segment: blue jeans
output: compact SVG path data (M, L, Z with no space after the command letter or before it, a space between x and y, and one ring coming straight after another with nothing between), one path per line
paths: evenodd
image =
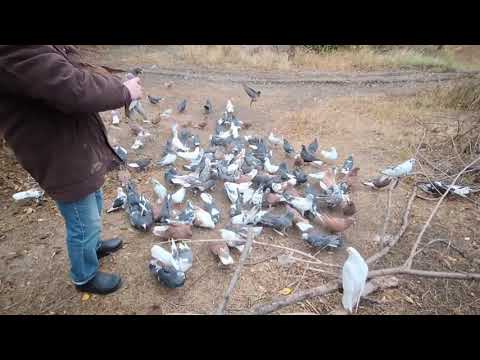
M101 243L101 216L103 205L103 195L101 189L95 192L78 201L69 203L57 201L57 205L65 221L67 247L71 265L70 275L74 284L79 285L85 284L95 276L99 267L99 263L96 252Z

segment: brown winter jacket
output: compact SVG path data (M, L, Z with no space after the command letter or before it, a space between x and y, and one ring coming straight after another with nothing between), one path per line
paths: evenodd
M120 161L108 141L105 126L97 112L120 108L131 102L129 91L120 81L112 76L93 70L81 62L77 52L73 47L67 46L36 45L26 46L0 45L0 133L14 152L18 161L53 199L68 202L76 201L97 190L103 185L106 172Z

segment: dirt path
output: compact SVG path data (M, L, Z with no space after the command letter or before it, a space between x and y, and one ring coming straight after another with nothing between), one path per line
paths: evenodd
M410 72L355 74L329 74L301 73L289 74L196 69L183 66L151 69L153 64L140 64L128 56L136 47L109 47L91 57L99 63L119 67L146 66L144 82L147 93L166 98L157 106L145 102L145 107L152 119L168 108L175 109L177 103L184 98L188 100L187 112L156 124L145 124L153 136L143 151L131 153L133 159L148 157L158 160L173 122L187 126L202 121L201 106L208 97L215 108L205 129L196 131L205 145L228 99L232 99L240 119L253 125L241 133L267 135L272 130L289 139L296 148L318 136L322 147L336 146L342 161L352 152L364 179L376 174L378 169L409 157L409 146L418 141L421 134L415 120L442 119L447 122L468 114L427 110L415 107L415 98L420 90L467 74L433 74ZM150 275L147 267L151 245L157 241L152 234L141 234L131 229L124 213L104 215L104 237L120 235L125 240L125 248L114 255L101 260L101 270L120 272L125 285L118 293L104 297L94 296L84 302L69 281L67 258L62 220L51 199L41 206L32 206L32 212L12 203L11 195L27 175L4 154L0 154L1 167L6 170L0 181L0 313L119 314L172 313L210 313L220 302L234 270L220 268L204 244L194 245L194 266L188 274L185 286L174 291L161 287ZM421 313L478 313L480 289L477 283L410 279L403 280L400 287L378 295L378 304L362 302L359 312L364 314ZM227 309L232 313L272 299L284 288L300 289L319 285L328 280L321 274L306 270L302 264L282 266L273 258L245 269ZM355 246L365 256L372 254L379 246L374 240L382 225L386 194L360 188L353 196L358 209L357 224L346 231L346 245ZM475 231L480 219L472 203L458 201L443 208L426 237L444 236L469 253L477 254L480 243ZM436 252L427 253L422 260L425 269L448 269L445 261L456 269L466 271L479 270L479 264L462 258L450 250L436 248ZM300 312L327 313L339 305L340 293L287 308L281 312ZM260 240L312 253L316 252L299 239L299 233L292 229L285 239L266 229ZM123 117L119 128L108 125L111 141L129 149L134 142ZM148 181L152 176L163 182L163 170L154 168L145 173L133 175L141 191L151 198L153 193ZM414 212L416 222L405 235L405 247L413 238L432 204L419 202ZM405 183L394 195L392 232L396 229L408 188ZM263 91L261 99L252 109L239 83L245 79ZM106 207L114 197L118 182L113 172L104 185ZM341 264L346 256L343 250L322 253L322 260ZM255 247L252 255L253 261L269 257L275 249ZM220 185L213 193L224 214L229 207ZM384 261L388 266L395 263L406 253L400 248ZM197 230L194 239L218 237L218 231ZM444 222L459 205L463 209L459 215ZM274 161L284 160L281 150L275 150ZM164 88L164 83L172 80L175 84L169 89ZM111 115L104 113L105 122L110 125ZM162 47L153 47L152 52L167 51Z

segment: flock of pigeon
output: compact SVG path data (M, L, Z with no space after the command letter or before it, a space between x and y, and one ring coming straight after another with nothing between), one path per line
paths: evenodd
M185 284L186 274L192 266L192 249L185 243L174 239L188 239L192 237L192 227L215 229L223 217L229 217L228 225L218 231L224 242L212 242L209 249L225 267L234 263L231 251L243 252L248 236L258 237L266 227L280 234L297 231L301 240L318 249L337 249L342 247L344 242L343 234L354 222L355 206L350 195L357 185L359 168L355 166L353 156L349 155L341 166L334 166L339 157L335 148L321 149L317 138L297 151L288 140L271 133L266 138L254 135L240 135L244 123L237 116L232 100L228 100L225 110L217 123L206 147L202 146L199 137L186 129L178 130L176 123L171 128L171 137L166 141L163 154L153 165L164 169L164 185L156 179L150 179L156 199L152 202L139 192L131 179L122 179L117 196L108 212L125 209L131 225L141 231L149 231L164 240L171 240L170 250L155 244L151 249L150 271L160 283L169 288L176 288ZM349 256L343 267L343 305L350 313L358 305L368 274L368 267L360 254L353 247L347 247ZM380 176L363 184L374 189L385 187L393 180L408 175L412 170L416 160L412 159L397 166L383 170ZM217 186L221 186L230 204L229 214L221 213L210 191ZM128 150L116 145L115 150L130 168L141 171L151 164L151 160L128 162ZM130 127L136 136L132 149L142 148L150 134L139 125L129 122ZM144 119L148 119L140 101L135 101L125 111L129 118L134 111ZM252 103L258 100L261 93L243 84L244 89ZM284 161L276 163L273 158L273 150L281 152ZM212 102L208 99L203 109L206 115L212 112ZM184 112L188 102L184 100L176 107L179 113ZM151 104L158 104L163 98L147 96ZM197 204L187 198L188 193L196 195ZM118 124L118 115L113 114L113 122ZM304 171L310 166L316 170L308 173ZM128 76L138 75L134 72Z

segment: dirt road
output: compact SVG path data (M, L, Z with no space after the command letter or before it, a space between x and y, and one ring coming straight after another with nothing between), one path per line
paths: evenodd
M143 102L152 119L168 108L174 109L180 100L188 99L187 112L153 124L144 124L152 134L152 140L142 151L132 152L132 160L147 157L158 159L174 122L199 134L205 145L229 98L233 100L239 118L253 126L241 133L267 135L271 130L289 139L296 149L318 136L321 147L336 146L342 161L352 153L363 180L376 175L379 169L411 157L411 148L422 136L417 120L452 122L471 114L420 107L415 99L422 90L472 74L405 72L350 74L299 72L295 74L209 70L183 65L158 68L151 63L139 63L129 53L135 54L136 47L106 47L90 56L92 61L114 67L145 67L144 84L147 93L165 98L158 106ZM104 297L93 296L84 302L69 281L63 222L51 199L40 206L22 207L12 203L11 196L27 176L13 160L0 153L0 163L3 170L0 180L0 314L132 314L161 313L210 313L218 305L233 273L233 269L221 269L204 244L193 245L194 264L184 287L172 291L161 287L147 271L151 245L157 241L152 234L140 234L129 227L125 213L104 215L104 237L121 236L125 242L124 250L101 260L101 270L118 272L124 280L124 286L118 293ZM478 313L480 289L476 282L415 279L403 277L399 288L373 295L377 303L361 302L359 314L456 313ZM419 267L429 270L453 269L467 271L479 271L479 263L474 261L480 245L476 232L480 218L474 204L457 200L445 204L426 235L426 241L435 237L445 237L474 257L464 259L451 250L439 247L419 258ZM234 313L279 296L279 291L286 287L296 290L320 285L328 280L324 275L306 269L304 264L280 265L274 257L245 269L228 307L228 312ZM346 231L346 246L354 246L367 257L379 249L375 239L382 226L387 194L360 188L353 197L358 209L357 224ZM388 266L399 264L429 212L432 203L417 201L414 212L414 222L408 229L402 245L383 261ZM280 312L298 312L327 313L338 306L341 294L335 294L286 308ZM259 240L312 253L316 251L300 240L297 230L291 230L285 239L266 229ZM405 182L394 194L391 234L397 230L409 187ZM129 148L134 142L123 117L119 128L108 125L111 142ZM152 199L153 192L148 181L152 176L164 183L162 169L154 168L145 173L133 175L142 191ZM247 81L263 91L261 98L252 108L240 85L240 81ZM203 120L202 105L208 97L214 105L214 113L208 117L205 130L192 130L191 126ZM104 185L106 207L114 197L118 182L113 172ZM321 253L322 261L342 264L346 257L345 250ZM270 257L276 249L256 246L251 256L253 261ZM213 193L224 213L229 207L220 185ZM217 238L218 231L195 230L194 239ZM282 150L275 150L274 161L283 160ZM111 123L110 113L102 115L107 125ZM169 51L162 47L152 47L151 52ZM173 86L167 89L163 84L173 80Z

